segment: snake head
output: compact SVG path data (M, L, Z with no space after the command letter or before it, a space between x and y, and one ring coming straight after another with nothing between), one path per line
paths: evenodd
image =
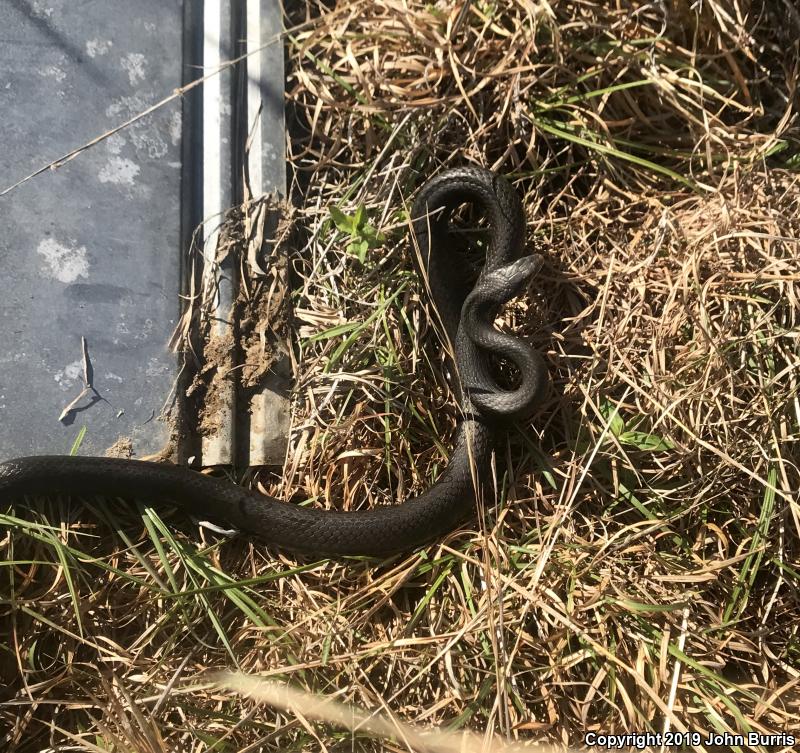
M509 283L513 288L516 295L520 293L524 287L530 280L543 266L544 260L542 256L538 254L533 254L521 258L505 267L509 278Z
M499 304L506 303L521 293L528 282L540 269L543 264L543 257L537 253L519 259L513 262L492 270L482 275L476 287L481 287L482 296Z

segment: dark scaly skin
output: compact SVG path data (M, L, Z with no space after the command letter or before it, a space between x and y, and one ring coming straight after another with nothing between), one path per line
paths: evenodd
M13 459L0 464L0 501L7 502L30 496L71 495L134 498L149 502L172 502L197 516L230 525L286 550L308 554L334 556L356 555L380 557L408 550L446 534L475 511L476 499L485 489L496 427L531 413L547 377L543 359L518 338L496 331L491 323L499 307L517 294L541 263L537 256L518 260L524 241L524 219L519 198L506 180L484 169L470 167L445 170L422 187L412 208L412 219L423 271L428 280L432 298L451 343L455 344L456 368L465 389L457 389L463 414L448 465L437 482L421 495L402 504L361 511L344 512L300 507L179 466L123 459L62 456L39 456ZM453 250L448 231L448 212L465 202L477 203L487 214L491 236L486 262L474 289L470 290L461 256ZM496 385L484 360L487 348L521 366L523 380L517 391L504 392Z

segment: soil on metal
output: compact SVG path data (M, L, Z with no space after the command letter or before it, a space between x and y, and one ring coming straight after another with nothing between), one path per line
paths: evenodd
M236 372L232 370L234 341L232 334L227 334L223 336L212 336L207 340L204 350L205 364L194 380L202 386L204 393L204 399L199 412L196 428L197 433L203 436L213 435L220 427L220 416L224 414L225 407L223 384L233 377Z
M134 454L132 438L123 436L118 438L111 446L107 448L104 454L106 457L126 459L132 458Z
M177 332L177 338L193 373L186 389L188 429L200 436L208 436L218 430L224 391L220 388L231 379L235 381L240 404L247 405L249 396L259 391L275 366L286 361L290 346L288 265L286 247L293 226L291 206L286 202L265 195L262 199L249 201L229 211L221 227L216 258L220 261L233 256L238 272L238 289L232 312L233 332L222 337L214 333L209 314L210 296L190 296L192 302Z

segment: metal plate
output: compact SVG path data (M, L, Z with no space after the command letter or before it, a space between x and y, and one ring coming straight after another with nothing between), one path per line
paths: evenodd
M130 438L137 456L160 450L168 436L168 427L157 419L172 390L177 362L166 347L179 311L181 186L181 100L176 101L88 150L59 169L39 175L0 198L3 229L0 244L0 457L67 452L81 425L88 427L80 454L100 454L120 438ZM70 0L7 0L0 4L0 107L3 120L3 143L0 152L0 190L136 114L182 85L182 3L152 0L81 3ZM103 399L60 423L59 413L80 393L83 385L81 338L85 336L94 373L94 385Z

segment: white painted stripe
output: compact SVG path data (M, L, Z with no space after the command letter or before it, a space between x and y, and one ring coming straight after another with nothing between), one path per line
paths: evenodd
M231 70L207 78L203 86L203 209L204 225L203 254L205 262L203 274L205 289L215 291L209 314L212 319L211 337L230 337L232 330L231 318L235 269L230 263L222 267L215 263L220 223L232 200L231 171L229 161L232 155L231 147L230 116L222 110L232 111L230 79ZM201 444L203 465L231 465L235 460L235 384L229 380L215 382L214 399L214 433L203 436ZM230 0L204 0L204 23L203 68L206 75L215 73L223 62L221 51L228 47L231 30L221 19L230 17ZM219 363L220 368L227 369L234 365L232 360Z
M249 54L262 45L261 34L261 0L247 0L246 12L247 24L246 48L248 53L247 64L247 130L251 134L248 164L251 190L254 197L258 197L264 193L264 186L262 166L263 139L262 134L262 119L260 115L261 97L260 85L262 76L262 67L263 51L253 54Z
M208 262L214 262L221 210L221 157L220 150L221 136L221 75L214 75L203 82L203 176L204 256ZM203 71L206 76L220 67L220 34L221 0L205 0L204 7L203 44ZM206 273L212 272L210 263L205 269Z

